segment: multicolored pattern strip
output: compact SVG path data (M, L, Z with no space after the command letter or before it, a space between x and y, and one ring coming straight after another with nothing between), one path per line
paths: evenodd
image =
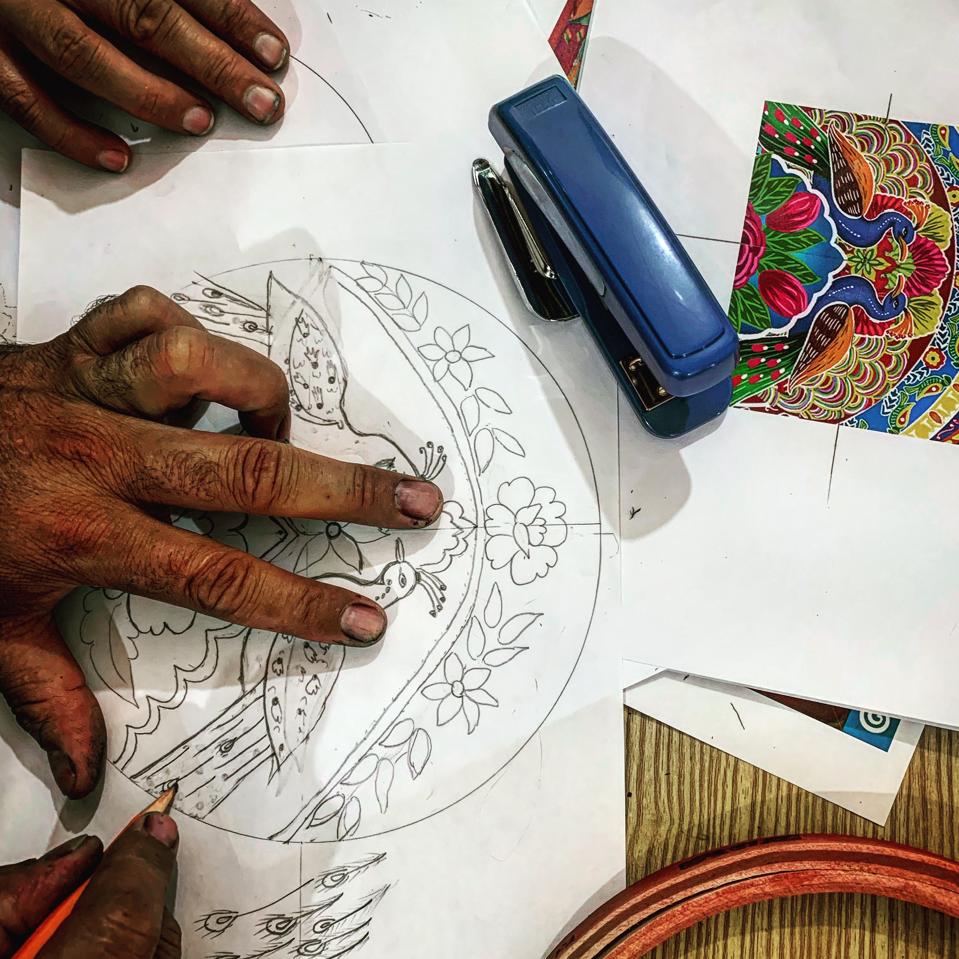
M734 402L746 408L940 441L959 442L959 291L956 267L956 235L959 224L959 128L767 102L763 114L730 307L730 317L742 340L740 360L734 376Z
M586 49L591 14L595 0L568 0L558 21L550 37L550 45L556 55L565 74L575 88L578 84L579 76Z

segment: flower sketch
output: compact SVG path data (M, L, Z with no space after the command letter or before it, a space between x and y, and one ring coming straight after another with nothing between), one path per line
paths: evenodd
M312 563L320 562L331 552L342 562L358 572L363 572L365 565L365 559L360 548L360 544L369 544L383 538L384 534L378 530L355 527L334 522L327 522L324 529L315 537L310 557Z
M465 389L470 389L473 379L472 364L492 357L493 354L484 348L472 345L470 341L471 336L469 325L464 325L452 334L442 327L437 326L434 332L434 342L419 348L419 353L432 364L433 378L440 383L449 373Z
M361 547L383 540L387 534L385 530L359 525L313 520L275 518L271 520L277 530L275 547L263 556L274 564L300 575L312 575L314 568L331 554L347 567L358 573L362 573L368 564Z
M438 701L437 712L437 724L442 726L450 722L462 712L466 720L468 733L472 733L479 723L481 706L497 707L499 703L484 687L491 674L491 670L487 668L473 668L465 670L461 658L455 653L450 653L446 658L444 664L444 682L435 683L422 688L422 694L428 699Z
M564 520L566 505L556 498L555 490L550 487L536 487L527 477L520 477L500 485L497 494L498 502L486 508L487 526L497 530L487 541L485 553L493 568L500 569L509 565L512 580L518 585L527 585L546 576L559 560L556 548L566 541L567 526Z

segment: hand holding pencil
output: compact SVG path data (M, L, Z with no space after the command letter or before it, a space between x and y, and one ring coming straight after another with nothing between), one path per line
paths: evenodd
M172 818L156 810L139 815L105 851L97 838L83 835L57 847L38 859L0 868L0 959L33 957L43 959L180 959L180 928L163 904L176 858L178 831Z

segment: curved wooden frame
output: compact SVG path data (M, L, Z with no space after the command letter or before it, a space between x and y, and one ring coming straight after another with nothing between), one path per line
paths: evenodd
M718 849L668 866L627 888L595 911L559 943L548 959L639 959L685 929L713 915L756 902L796 895L844 892L865 893L909 902L959 918L959 863L925 851L885 841L830 835L791 836L759 839Z

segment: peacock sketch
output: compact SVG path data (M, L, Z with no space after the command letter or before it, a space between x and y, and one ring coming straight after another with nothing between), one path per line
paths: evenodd
M219 622L135 596L97 590L85 595L81 635L99 677L127 706L124 741L113 744L114 762L132 781L153 793L171 781L179 782L178 810L205 821L249 779L278 793L288 762L304 749L334 698L348 654L344 647L303 642L291 636ZM211 328L243 339L271 355L287 373L291 404L301 437L319 451L442 482L448 466L444 443L425 442L410 450L385 429L362 429L349 411L350 373L332 333L337 317L335 273L317 260L304 287L295 291L269 271L263 303L204 277L175 297ZM462 561L476 535L476 508L450 499L436 531L393 531L322 521L213 515L183 515L176 522L244 549L300 575L362 591L391 611L403 603L441 625L450 592L463 592L448 579L451 565ZM202 689L218 707L183 722L192 731L171 748L162 730L172 713L186 713ZM151 665L139 687L135 677L143 663L139 646L149 639ZM348 812L337 827L340 836L351 832ZM353 724L362 735L366 728L357 720Z

